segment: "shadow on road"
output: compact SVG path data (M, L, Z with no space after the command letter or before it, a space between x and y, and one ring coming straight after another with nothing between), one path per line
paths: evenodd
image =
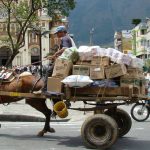
M150 140L141 140L138 138L126 137L122 137L124 138L119 138L115 144L111 147L112 148L108 150L149 150L150 148Z
M80 136L73 137L69 136L57 136L53 134L49 135L45 135L44 137L39 137L35 135L24 135L26 134L22 135L18 135L4 134L0 134L0 138L12 139L15 140L20 141L24 140L28 141L32 140L30 141L48 141L49 143L52 142L56 142L57 144L57 145L69 147L71 148L75 147L75 148L79 147L79 149L82 147L84 147L84 143L83 145L82 140Z
M60 136L52 134L48 135L46 135L43 137L39 137L35 135L18 135L4 134L0 134L0 138L3 138L17 140L18 142L23 140L30 141L37 141L35 142L41 141L46 142L47 140L49 144L52 144L53 142L60 146L72 149L76 148L81 149L85 148L84 143L83 144L81 136L73 136L75 137L69 136ZM150 148L150 140L140 140L139 138L125 137L123 138L118 138L117 142L108 150L149 150Z

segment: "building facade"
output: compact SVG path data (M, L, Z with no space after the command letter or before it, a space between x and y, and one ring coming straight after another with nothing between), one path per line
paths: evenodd
M132 30L132 46L133 54L140 58L143 58L143 60L146 56L147 51L146 48L148 35L147 34L148 28L147 23L143 22L139 24L134 28Z
M54 22L47 14L47 10L45 9L42 10L38 12L40 23L39 23L42 28L43 31L51 31L46 34L42 36L41 37L30 29L28 29L25 35L25 45L19 50L19 54L15 57L12 63L12 66L23 66L33 64L38 65L40 60L44 60L46 56L50 53L52 47L59 44L59 39L54 35L54 31L58 25L63 25L67 26L68 24L67 18L62 16L59 13L58 16L59 20ZM7 60L11 53L11 49L9 47L7 43L3 43L1 39L7 36L7 32L6 29L7 25L5 21L4 16L1 16L3 14L0 14L0 34L1 34L0 41L0 66L4 66ZM13 24L11 24L11 30L12 30L11 34L17 30L15 23ZM42 61L42 63L43 65L48 63L48 60L45 60L46 61ZM41 43L41 47L40 45Z
M115 32L114 37L114 45L115 49L116 49L126 54L127 54L131 53L132 49L132 37L131 30L123 30L120 32Z

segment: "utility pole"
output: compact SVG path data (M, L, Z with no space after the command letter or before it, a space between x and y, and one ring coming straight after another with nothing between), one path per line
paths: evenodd
M96 29L92 28L90 31L90 46L94 45L93 44L93 38L94 30Z
M134 54L136 57L136 32L137 31L133 30L133 48Z
M39 33L39 43L40 53L39 57L41 58L39 58L40 62L40 74L42 77L42 35L40 30Z

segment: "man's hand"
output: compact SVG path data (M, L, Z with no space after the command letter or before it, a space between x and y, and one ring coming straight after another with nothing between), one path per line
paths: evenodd
M55 60L56 58L55 54L51 56L46 57L48 58L47 59L51 60Z

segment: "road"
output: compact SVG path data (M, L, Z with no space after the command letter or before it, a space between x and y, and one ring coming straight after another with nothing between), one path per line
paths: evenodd
M43 138L39 137L36 136L36 133L43 127L43 123L32 122L3 122L0 131L0 150L83 150L87 149L82 142L82 140L80 134L80 128L82 123L81 121L76 123L74 122L53 122L51 127L55 127L56 133L52 134L46 134ZM112 146L110 150L149 150L150 148L150 120L141 123L135 122L133 119L133 123L132 128L128 134L125 137L118 139L116 143Z

